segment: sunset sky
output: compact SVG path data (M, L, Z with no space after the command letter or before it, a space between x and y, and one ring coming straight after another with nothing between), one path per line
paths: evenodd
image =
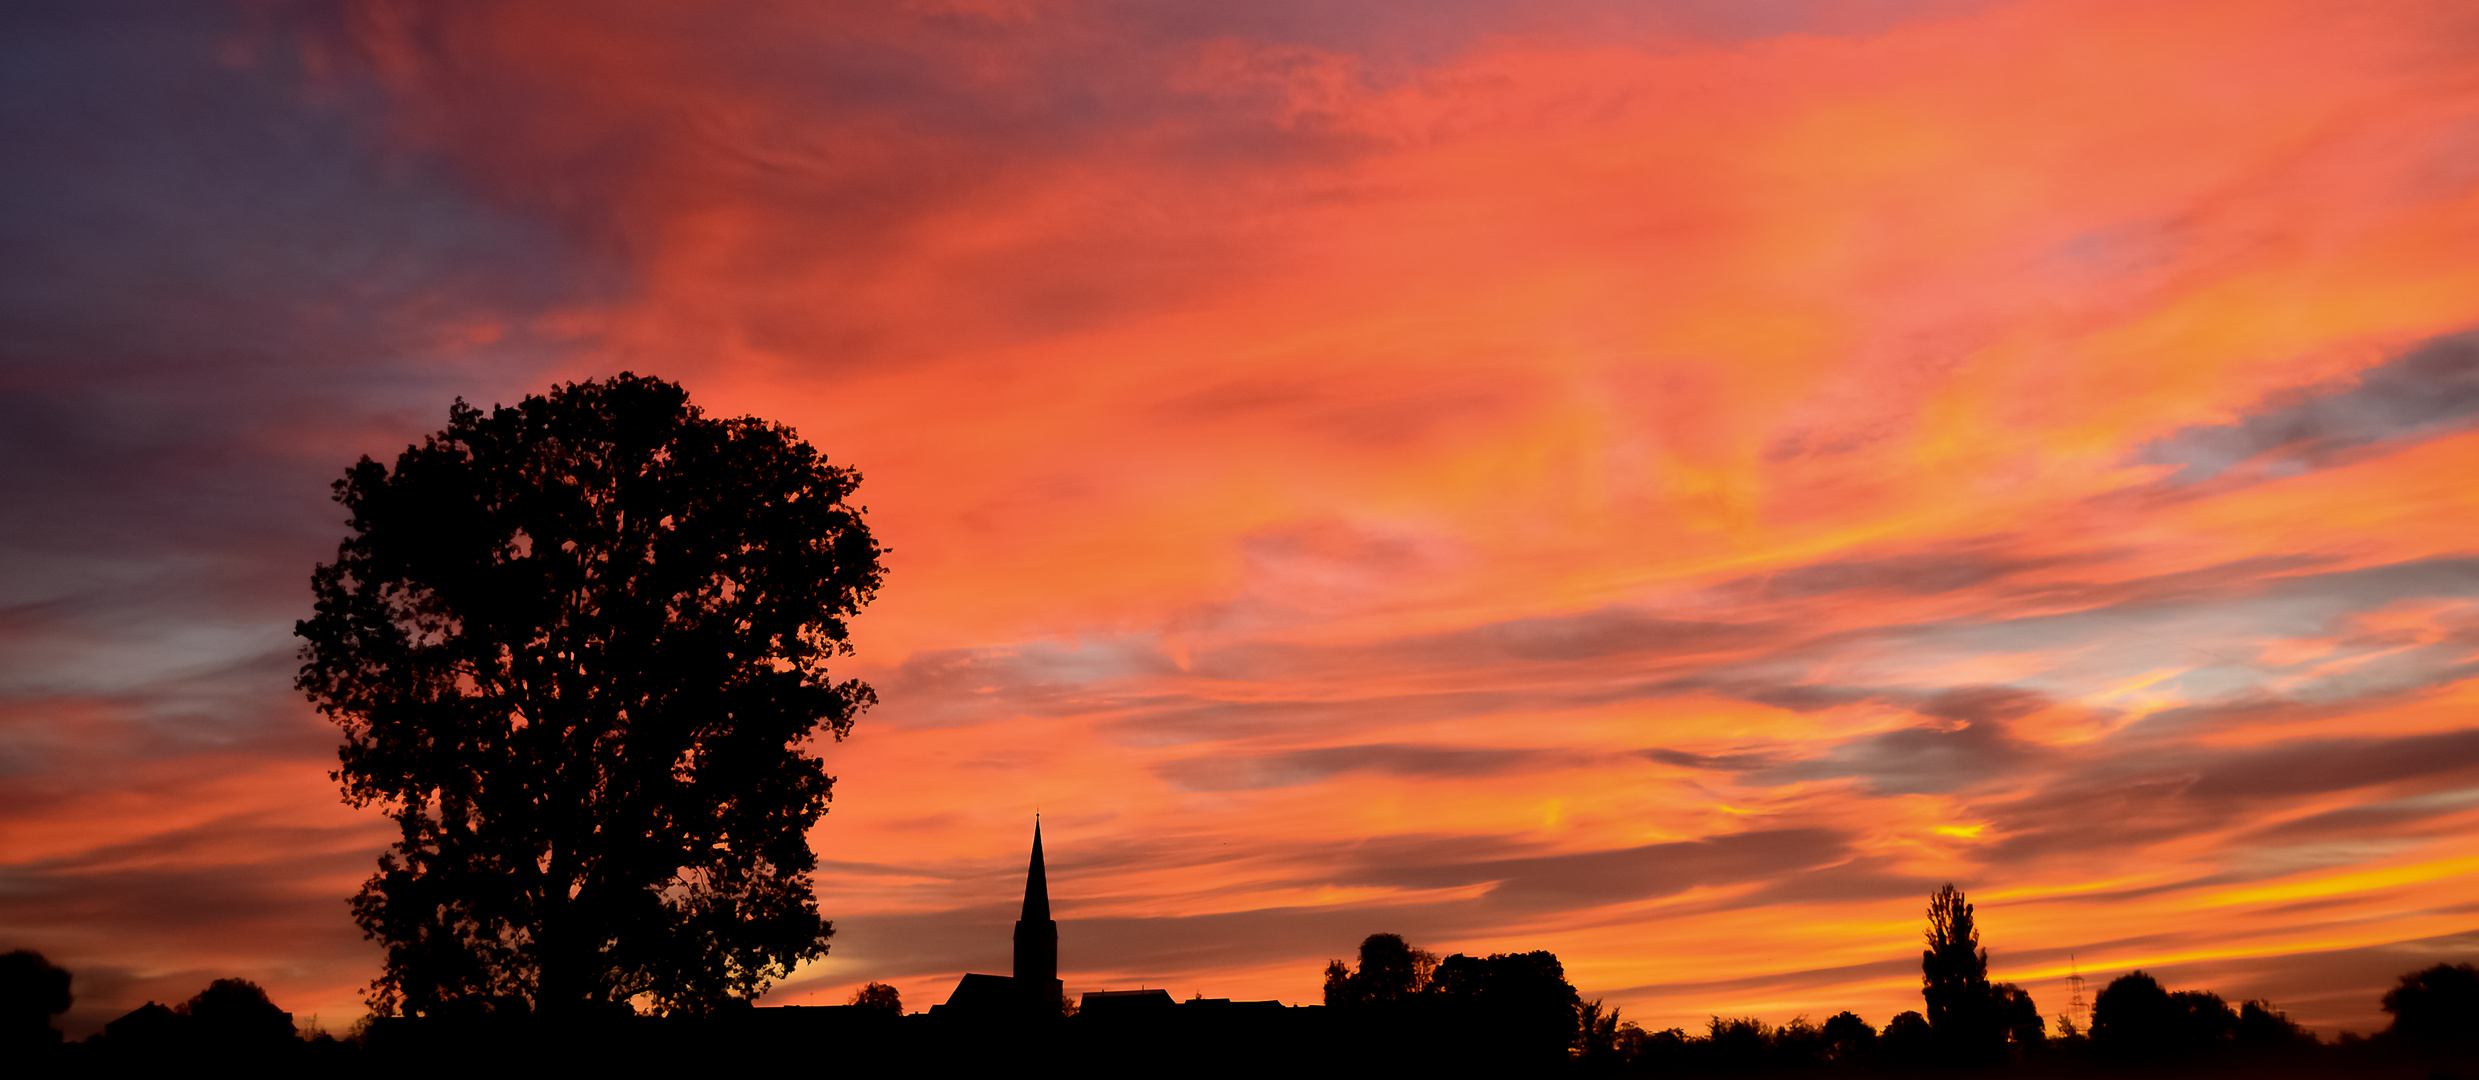
M1700 0L912 0L886 3L36 3L0 15L0 950L31 946L77 974L70 1035L233 975L340 1032L379 965L345 906L393 830L337 798L333 731L290 686L311 571L345 534L327 485L361 454L390 460L463 398L483 406L626 370L680 381L711 414L777 419L866 477L859 499L892 554L845 668L883 699L826 758L840 782L813 839L834 948L764 1000L831 1005L872 979L926 1009L967 970L1004 972L1033 814L1042 814L1066 986L1315 1002L1323 963L1382 930L1443 953L1552 949L1577 987L1650 1027L1916 1009L1925 898L1949 880L1976 899L1993 973L2064 1012L2069 968L2265 999L2325 1033L2374 1030L2394 975L2479 951L2479 9L2465 2Z

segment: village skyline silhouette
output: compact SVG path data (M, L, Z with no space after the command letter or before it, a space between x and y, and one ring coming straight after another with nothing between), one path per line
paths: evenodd
M2231 1005L2207 989L2168 990L2141 970L2118 976L2099 991L2080 1025L2068 1011L2044 1019L2028 991L1990 982L1967 896L1950 885L1929 900L1922 1011L1901 1011L1880 1027L1846 1010L1817 1021L1713 1016L1703 1032L1643 1029L1600 1001L1580 998L1552 953L1433 956L1389 932L1362 941L1356 965L1331 961L1321 1004L1174 996L1162 987L1064 992L1040 823L1036 815L1010 974L964 973L946 1000L908 1014L893 987L870 982L842 1006L752 1004L699 1017L615 1016L558 1019L476 1013L366 1018L344 1034L302 1030L252 982L224 978L178 1006L147 1002L79 1043L63 1044L44 1018L67 1009L71 976L23 950L0 957L8 1052L62 1074L143 1071L209 1060L290 1075L425 1075L463 1060L632 1070L707 1059L723 1047L749 1061L796 1065L829 1048L849 1065L946 1070L1073 1067L1108 1075L1142 1072L1172 1061L1200 1076L1353 1075L1406 1066L1514 1076L1965 1075L2063 1076L2141 1074L2326 1077L2453 1077L2479 1067L2479 969L2446 963L2403 975L2381 1004L2394 1022L2381 1032L2322 1040L2264 1000Z

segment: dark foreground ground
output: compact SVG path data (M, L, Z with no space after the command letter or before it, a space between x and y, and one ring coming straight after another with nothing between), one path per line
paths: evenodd
M1899 1061L1877 1051L1838 1061L1763 1061L1701 1039L1666 1045L1624 1060L1521 1046L1484 1027L1375 1027L1335 1010L1234 1002L1230 1008L1163 1010L1160 1015L1023 1020L919 1014L903 1016L857 1008L772 1008L698 1021L618 1018L549 1030L540 1024L382 1020L353 1040L281 1041L245 1045L197 1039L99 1041L31 1049L0 1062L0 1076L231 1076L467 1079L492 1076L653 1076L774 1078L837 1073L860 1076L1039 1075L1182 1077L1410 1077L1441 1076L1702 1077L1929 1077L2055 1080L2083 1077L2301 1078L2305 1080L2479 1080L2479 1052L2417 1050L2382 1040L2226 1052L2144 1063L2108 1059L2083 1042L2057 1043L2009 1061L1966 1068L1933 1061Z

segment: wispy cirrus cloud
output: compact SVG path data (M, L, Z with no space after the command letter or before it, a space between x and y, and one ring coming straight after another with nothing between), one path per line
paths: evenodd
M2479 424L2479 335L2465 333L2432 339L2359 373L2347 387L2311 387L2288 391L2230 424L2190 427L2139 448L2136 461L2180 466L2169 482L2187 484L2207 481L2249 464L2258 477L2323 467L2344 455L2379 443L2433 437Z

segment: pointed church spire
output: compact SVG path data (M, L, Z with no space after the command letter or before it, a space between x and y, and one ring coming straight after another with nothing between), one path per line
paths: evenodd
M1037 814L1021 919L1028 922L1047 922L1051 919L1039 819Z
M1026 1001L1042 1009L1056 1013L1061 998L1062 987L1058 977L1058 938L1056 925L1051 917L1038 814L1028 872L1022 915L1015 928L1014 983Z

